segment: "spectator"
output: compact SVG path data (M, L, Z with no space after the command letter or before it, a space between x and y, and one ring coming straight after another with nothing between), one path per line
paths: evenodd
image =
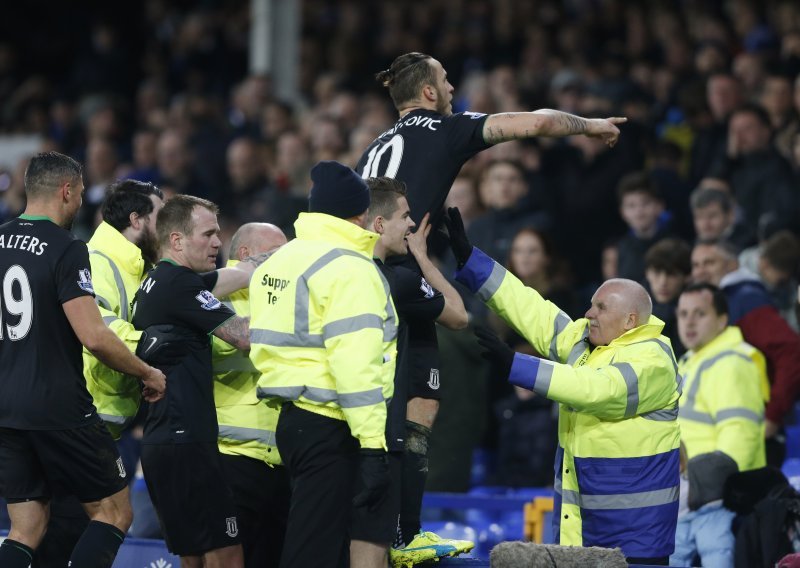
M676 314L677 303L681 292L689 281L691 274L691 250L688 244L680 239L668 238L660 241L653 245L647 252L645 256L645 274L649 291L653 300L653 314L663 321L665 325L662 334L669 338L677 358L681 357L686 349L679 337L678 332Z
M490 163L483 172L479 186L481 201L486 212L471 223L468 234L470 239L494 258L504 259L508 257L512 239L522 227L532 227L541 230L549 229L552 224L549 215L543 211L528 213L519 210L518 203L528 193L529 189L525 182L524 171L518 162L501 160Z
M669 234L669 223L664 214L664 203L660 193L649 177L646 172L635 172L625 176L620 182L617 189L620 215L629 228L629 232L618 241L618 277L643 282L645 274L645 254L651 246Z
M711 115L712 123L698 131L692 143L690 181L694 183L707 176L711 166L724 158L726 152L728 132L727 122L732 112L741 106L744 101L743 87L736 76L728 73L714 73L706 81L706 99Z
M755 243L755 233L742 221L738 219L735 200L731 194L725 190L701 186L692 193L690 200L695 231L698 241L725 240L742 250Z
M158 184L170 186L177 194L186 194L198 197L206 197L210 195L210 190L203 181L198 178L194 171L192 153L185 136L176 129L169 129L162 132L159 138L157 148Z
M798 288L797 275L800 264L800 242L794 234L788 231L780 231L769 238L759 247L758 272L769 292L774 303L783 317L795 331L798 331L798 322L795 308L798 302Z
M766 356L771 387L770 396L765 411L765 434L767 441L767 464L778 467L782 465L785 454L785 439L782 433L783 422L800 394L800 338L788 325L770 301L768 293L756 276L740 268L735 248L722 241L701 241L695 245L692 254L692 281L698 283L708 283L720 287L726 296L730 323L739 327L746 341L761 351Z
M727 179L730 183L733 195L742 209L744 222L755 233L764 223L773 223L780 228L796 229L797 198L790 164L777 152L771 142L772 129L769 117L760 106L749 104L734 111L729 122L727 154L715 167L716 174Z

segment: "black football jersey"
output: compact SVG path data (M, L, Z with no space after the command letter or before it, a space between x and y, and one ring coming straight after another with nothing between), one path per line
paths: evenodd
M364 179L383 176L403 181L408 189L408 200L413 221L419 223L426 212L430 212L432 225L437 227L444 201L463 164L477 153L489 147L483 138L483 128L487 114L466 112L445 116L433 111L421 109L412 111L399 119L392 128L379 136L366 150L356 166L356 170Z
M386 440L389 451L403 451L404 445L406 424L406 408L409 383L411 379L409 363L409 324L417 321L434 322L442 312L445 306L444 296L429 284L421 275L403 266L388 266L379 260L374 260L387 280L399 320L397 343L397 358L394 393L389 405L386 427Z
M218 431L213 394L210 333L236 314L211 293L217 279L217 272L201 274L167 260L162 260L149 272L136 293L132 322L135 328L143 330L151 326L169 324L184 332L185 352L179 363L165 368L154 362L167 375L167 388L164 398L148 406L142 443L149 444L216 442Z
M65 314L63 304L81 296L94 296L87 245L47 218L24 215L0 226L0 426L25 430L48 430L77 428L99 420L91 397L86 388L82 370L82 347Z

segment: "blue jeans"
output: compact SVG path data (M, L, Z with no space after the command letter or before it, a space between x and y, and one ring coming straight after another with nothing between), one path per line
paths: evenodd
M670 566L681 567L691 567L695 556L699 555L703 568L733 568L734 536L730 527L735 514L723 507L721 503L710 503L697 510L679 517L676 532L675 552L670 556Z

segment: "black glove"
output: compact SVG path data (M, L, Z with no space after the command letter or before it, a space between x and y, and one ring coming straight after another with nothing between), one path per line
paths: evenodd
M185 329L169 324L151 325L143 331L137 346L136 355L149 364L162 369L179 364L192 349L197 347L197 340L196 335Z
M456 259L459 269L463 268L472 253L472 246L469 242L460 213L457 207L450 207L443 217L443 220L448 232L450 245Z
M490 329L486 327L476 327L475 332L478 342L485 350L481 355L485 359L492 363L497 371L504 379L508 379L510 374L515 354L515 352Z
M353 498L353 506L358 507L366 506L369 511L374 511L380 506L386 497L390 482L390 475L387 452L381 449L372 449L362 448L359 453L359 472L362 490Z

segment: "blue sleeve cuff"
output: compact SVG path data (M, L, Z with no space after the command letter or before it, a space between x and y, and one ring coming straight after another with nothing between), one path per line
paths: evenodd
M539 358L519 353L515 353L508 381L514 385L532 391L535 389L536 379L541 361Z
M456 280L468 287L472 293L476 293L490 277L495 264L494 260L477 248L473 247L472 252L466 264L461 269L456 271L455 276Z

